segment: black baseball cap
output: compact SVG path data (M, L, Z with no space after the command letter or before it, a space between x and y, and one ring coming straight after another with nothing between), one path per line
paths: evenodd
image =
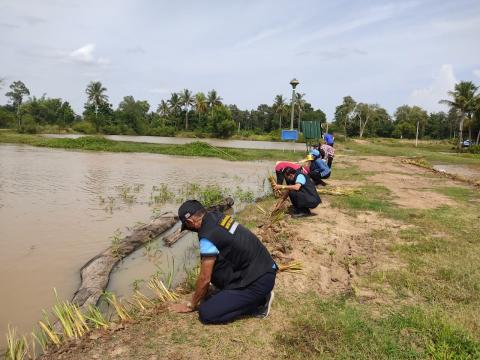
M178 216L180 220L182 223L181 229L182 231L187 229L185 223L187 219L198 211L204 209L204 207L199 201L195 200L187 200L179 207L178 212Z

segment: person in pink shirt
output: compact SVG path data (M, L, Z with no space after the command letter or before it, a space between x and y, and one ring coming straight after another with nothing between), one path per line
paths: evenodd
M277 180L277 184L283 184L283 183L285 179L283 174L283 170L289 167L295 170L297 170L301 169L301 170L304 175L308 175L309 171L308 167L302 167L302 165L298 163L294 162L284 161L278 161L276 164L275 169Z

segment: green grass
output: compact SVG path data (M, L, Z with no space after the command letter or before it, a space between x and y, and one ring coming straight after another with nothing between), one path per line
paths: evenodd
M75 139L62 139L48 138L36 135L17 134L10 132L0 132L0 143L12 143L43 147L95 151L122 152L139 152L172 155L210 157L215 157L233 161L264 160L280 159L287 160L297 160L302 156L299 152L272 150L244 149L223 148L213 147L203 142L197 141L189 144L179 145L170 145L139 143L119 141L114 141L95 136L88 136Z
M379 317L373 314L369 307L349 303L343 299L323 300L311 293L289 307L292 319L284 331L277 334L276 340L286 359L416 359L422 358L439 359L477 359L480 355L480 343L465 331L449 321L441 312L435 310L426 310L413 306L404 306L388 312L383 316Z
M464 153L459 154L454 151L451 144L444 142L420 142L418 147L415 147L413 142L404 142L394 139L371 139L364 143L360 143L353 141L341 144L340 148L347 151L349 155L367 155L388 156L395 157L399 156L410 157L423 157L428 161L432 163L459 164L473 164L480 165L480 155Z
M435 188L434 191L445 195L459 202L469 202L475 200L480 200L480 195L478 191L474 189L461 187L441 187L439 188Z

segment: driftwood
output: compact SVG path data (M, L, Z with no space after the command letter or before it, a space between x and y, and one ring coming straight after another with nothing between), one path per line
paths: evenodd
M163 240L166 246L170 247L180 239L188 233L188 230L181 231L181 229L177 230L171 234L163 238ZM207 208L208 212L209 211L217 210L223 212L227 210L233 206L234 202L235 201L231 198L227 198L223 200L223 202L213 206Z
M122 239L116 244L108 248L88 261L80 270L81 282L79 287L73 297L72 302L76 304L84 311L89 305L96 305L107 286L110 278L110 274L115 265L121 260L139 248L173 227L178 221L178 217L172 213L165 213L150 222L152 223L135 228L131 234ZM215 210L224 211L232 206L234 202L232 198L226 198L219 204L208 209Z

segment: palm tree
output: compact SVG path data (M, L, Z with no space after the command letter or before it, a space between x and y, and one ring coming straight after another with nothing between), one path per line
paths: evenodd
M171 97L168 101L169 106L171 113L173 113L175 116L176 117L175 124L176 129L178 129L178 112L181 107L180 95L179 97L178 93L173 93L172 92Z
M207 112L208 108L208 102L206 97L204 93L203 92L199 92L195 94L195 108L197 113L199 114L203 114Z
M162 99L159 105L158 104L157 113L162 117L163 121L163 126L165 126L165 122L164 120L170 113L170 109L168 104L167 101L163 100Z
M212 109L217 105L221 105L223 99L217 94L216 90L212 89L212 90L208 92L207 98L207 102L210 108L211 109Z
M108 101L108 97L105 93L107 90L100 81L95 81L97 82L91 81L88 85L86 89L86 93L88 97L88 103L93 104L95 108L95 116L97 119L98 110L100 106L104 104Z
M304 98L305 97L305 93L296 93L296 97L295 104L298 108L298 118L297 127L299 131L300 129L301 112L305 109L306 102Z
M194 99L190 90L186 89L184 89L180 94L180 102L183 107L184 105L185 113L185 130L188 130L188 112L190 107L194 105Z
M284 98L283 95L276 95L274 102L273 107L275 114L279 114L279 129L283 128L282 127L282 116L286 114L287 114L288 108Z
M450 100L440 100L440 104L445 104L456 110L459 114L460 119L459 126L459 139L458 148L461 149L463 142L463 130L465 119L470 118L474 108L475 97L476 99L475 93L478 89L472 82L468 81L463 81L455 85L454 91L449 91L448 94L454 99Z

